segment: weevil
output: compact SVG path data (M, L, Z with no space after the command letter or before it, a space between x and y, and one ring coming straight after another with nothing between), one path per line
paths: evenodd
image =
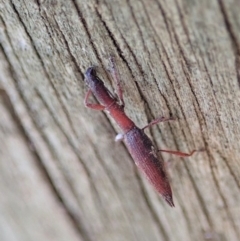
M173 118L166 118L162 117L158 118L142 128L137 127L133 121L125 114L124 109L123 93L120 85L120 81L114 63L113 58L110 57L111 69L112 74L117 86L116 91L118 96L114 96L105 86L102 80L96 75L96 71L94 67L88 68L85 74L85 81L89 89L86 95L84 102L86 107L96 110L105 110L115 121L122 130L122 134L115 139L122 138L129 152L138 168L143 172L148 180L171 207L174 207L171 187L165 171L163 160L158 157L157 152L159 151L166 152L182 156L190 156L197 150L193 150L190 154L178 151L162 150L157 150L148 136L144 133L144 129L163 121L173 120ZM94 95L99 103L97 104L89 103L88 100L91 94Z

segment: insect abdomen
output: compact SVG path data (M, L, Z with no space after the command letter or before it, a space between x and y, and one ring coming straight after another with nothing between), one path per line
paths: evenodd
M170 205L170 206L174 206L172 199L172 193L167 176L164 170L164 163L158 158L154 147L151 141L145 133L140 129L135 127L124 135L124 140L129 151L131 155L139 169L143 172L148 179L157 190Z

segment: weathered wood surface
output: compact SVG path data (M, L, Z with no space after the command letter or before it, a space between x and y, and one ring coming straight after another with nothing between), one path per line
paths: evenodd
M165 240L169 241L212 240L240 240L240 38L240 2L236 0L195 1L179 0L104 1L90 0L57 1L43 0L0 0L0 141L0 241L31 240L68 240L101 241L130 240L146 241ZM206 151L183 161L179 158L164 154L165 160L174 160L176 165L172 165L169 170L176 208L172 209L159 197L137 170L123 144L113 142L118 129L113 121L103 112L87 110L82 103L86 90L83 80L83 74L90 65L97 65L101 76L112 90L112 81L106 70L110 53L115 55L123 86L127 113L141 127L158 116L176 116L179 120L169 123L164 123L152 128L148 133L156 145L163 149L176 149L187 151L204 147Z

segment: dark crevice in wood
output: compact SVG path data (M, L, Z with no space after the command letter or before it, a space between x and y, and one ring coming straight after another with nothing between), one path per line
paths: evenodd
M41 3L39 2L42 0L34 0L38 6L40 10Z
M136 63L136 67L137 66L141 76L142 76L143 80L145 78L145 74L143 69L139 62L138 62L137 58L135 54L131 48L122 34L121 35L121 36L124 41L124 42L128 49L130 53L131 53L135 63ZM132 72L133 79L135 79L134 75L133 74ZM146 104L146 100L144 100L145 102ZM137 83L137 81L134 82ZM140 87L138 86L137 86L138 88Z
M222 14L226 29L229 35L232 45L233 50L235 54L235 61L236 73L239 87L240 89L240 47L237 38L229 20L230 19L228 16L227 11L225 8L224 3L222 0L218 0L219 7Z
M156 129L157 129L161 136L161 140L163 141L160 141L166 145L167 143L167 141L165 137L164 139L164 135L161 135L162 131L161 132L161 127L158 125L156 125ZM170 110L169 101L168 103L167 99L164 94L161 93L159 87L158 88L159 92L161 95L165 103L169 110L170 111L172 110ZM154 145L157 146L156 140L153 138ZM170 140L172 137L171 135L171 138L169 134L168 137ZM171 125L169 123L168 125L170 126L170 130L171 129ZM148 120L149 124L152 120ZM153 116L152 112L151 111L151 116ZM172 116L171 112L170 112L170 116ZM153 133L150 134L153 136ZM151 127L150 130L152 129Z
M130 0L127 0L127 4L129 7L132 17L137 29L138 29L138 32L140 36L141 42L143 46L144 51L146 51L148 55L148 59L151 60L151 58L148 48L146 46L144 39L143 34L139 25L136 17ZM152 73L151 69L149 69L149 70L151 71L151 75Z
M236 184L236 185L240 191L240 181L239 183L238 178L234 171L231 167L229 163L229 159L225 156L220 151L216 150L216 151L218 154L222 159L227 167L229 171L229 172L233 178L233 179Z
M195 54L194 47L193 48L189 33L185 20L184 16L181 10L177 0L175 0L175 3L179 14L179 18L181 22L184 32L188 40L188 43L191 49L191 53L193 54L195 59L198 64L198 67L200 67L198 59Z
M185 122L188 123L187 118L187 116L186 116L182 107L181 102L179 98L173 83L174 79L173 81L172 78L171 78L167 68L165 64L163 64L165 69L165 71L172 86L172 89L176 98L178 105L179 103L179 108L183 116ZM193 139L192 132L191 134L190 128L187 124L188 130L189 134L190 132L191 138L192 139ZM187 140L186 135L183 131L184 130L181 130L185 138L185 140ZM169 62L170 67L171 65L171 67L173 71L173 67L170 61ZM167 55L167 53L165 50L165 54ZM168 59L169 61L169 58Z
M84 28L88 38L90 42L96 56L98 60L102 67L104 66L102 62L102 60L98 53L97 48L94 44L94 40L93 42L91 35L91 32L88 27L87 23L78 5L76 0L72 0L72 2L76 10L79 17Z
M191 68L188 66L192 66L191 65L190 61L189 61L187 56L185 54L180 42L177 34L174 27L173 29L172 27L173 32L176 42L179 51L183 60L183 61L185 64L182 63L182 61L180 61L181 65L186 77L188 77L190 75L189 72L191 73ZM186 67L188 71L187 75L185 70L184 72L184 70L185 68L183 67Z
M131 69L127 60L124 56L121 49L120 48L115 38L113 33L112 33L110 29L107 25L107 24L100 13L97 7L95 8L96 12L96 13L102 23L108 34L108 35L112 41L113 44L116 49L118 54L119 54L119 56L125 64L131 73L132 75L132 73ZM133 75L132 76L133 78Z
M145 12L150 25L154 33L154 35L155 37L156 35L167 57L167 53L160 38L159 39L154 27L152 26L150 18L148 14L144 3L142 1L142 3L144 7ZM170 81L170 76L167 69L166 64L165 64L157 46L157 44L154 37L153 40L155 46L159 57L162 61L163 67L168 78ZM164 94L162 93L161 92L159 87L158 84L157 85L157 87L159 92L164 100L165 103L167 107L170 112L170 116L172 116L172 112L168 101ZM165 143L166 143L166 139L162 137L162 141ZM157 127L157 128L160 134L161 132L160 127ZM156 83L157 83L157 82L155 78L154 79ZM172 133L172 129L171 127L171 131Z
M13 68L11 62L8 57L6 52L5 51L2 41L0 41L0 47L1 51L3 54L5 58L5 60L8 64L9 68L9 73L12 73L13 75ZM10 38L7 32L7 27L5 22L0 13L0 17L1 23L3 26L4 31L5 29L4 33L6 34L6 38L8 39L9 44L11 47L13 51L14 54L14 50L10 40Z
M136 64L137 64L139 70L143 78L144 79L146 75L146 74L143 69L141 65L137 60L137 57L134 52L131 48L122 34L121 32L121 34L123 39L127 46L130 51L131 49L131 53L134 59ZM129 5L129 0L127 0L128 4L128 6L130 9L134 22L135 23L139 33L141 32L134 15L130 4ZM141 39L142 41L141 41L143 45L143 42L142 36L140 33ZM145 100L144 101L147 103ZM145 46L144 47L145 49ZM139 89L139 86L138 87Z
M168 21L170 21L167 17L167 16L161 4L160 0L155 0L157 4L163 18L166 28L167 31L169 35L171 42L172 44L173 42L173 41L170 28Z
M235 61L237 76L239 88L240 88L240 52L236 57L236 61Z

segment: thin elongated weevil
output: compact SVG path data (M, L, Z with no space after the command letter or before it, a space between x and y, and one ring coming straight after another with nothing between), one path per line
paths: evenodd
M130 118L124 113L124 106L123 93L120 85L120 81L115 67L113 58L110 58L111 68L111 72L116 84L117 97L114 96L105 86L103 82L96 74L95 68L93 67L88 68L85 74L85 82L89 88L84 101L86 107L96 110L104 110L108 112L116 122L123 132L120 137L124 140L125 144L137 166L145 175L150 182L170 206L174 208L174 204L172 196L172 191L165 170L163 160L160 159L157 154L158 151L166 152L182 156L190 156L197 150L193 150L190 154L177 151L163 150L157 150L148 136L144 133L144 129L160 122L171 120L174 118L166 118L162 117L158 118L142 128L138 128ZM97 104L89 103L88 99L91 94L94 95L99 103ZM119 139L119 134L116 138Z

